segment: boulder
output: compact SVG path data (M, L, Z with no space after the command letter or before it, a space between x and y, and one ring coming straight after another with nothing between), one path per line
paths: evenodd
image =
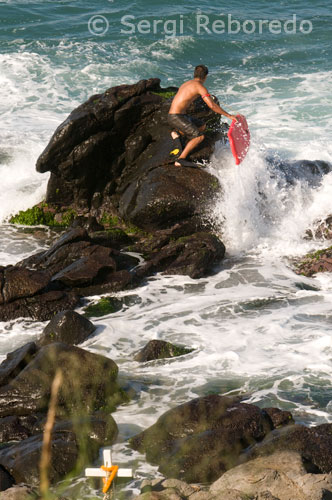
M310 428L302 425L293 425L276 430L268 435L261 443L248 452L248 458L252 459L261 456L269 455L278 451L291 451L299 453L306 464L307 469L312 472L327 473L332 472L332 424L324 424Z
M121 216L140 227L149 229L153 228L168 227L178 221L182 221L198 214L204 215L205 211L210 207L214 198L220 190L220 186L216 178L202 169L175 168L173 164L157 167L141 175L135 182L130 184L120 200L119 211Z
M0 418L0 443L4 444L15 441L20 441L29 437L33 434L33 430L34 426L38 420L38 416L33 416L29 419L26 417L10 416Z
M33 297L18 299L12 302L6 304L0 305L0 321L8 321L22 317L26 317L40 321L46 321L51 319L56 314L61 311L68 309L73 309L80 304L80 298L76 293L56 290L34 295Z
M190 482L197 482L201 483L214 481L224 472L235 466L239 462L241 453L247 448L262 440L273 428L272 422L266 413L256 406L248 404L240 403L237 399L215 395L210 395L193 400L170 410L160 417L156 423L148 429L129 440L131 447L141 452L145 452L148 461L159 466L159 471L168 477L176 478Z
M305 276L310 277L317 273L322 272L332 272L332 247L330 247L325 249L312 253L306 255L297 265L295 270L297 274L300 274Z
M4 270L3 277L3 285L0 298L0 303L7 303L23 297L31 297L33 296L45 288L49 282L49 277L47 273L41 271L37 271L26 269L21 269L14 266L9 266Z
M17 484L23 482L33 486L38 485L40 475L39 464L42 446L42 434L28 438L21 442L0 450L0 466L10 474L14 479ZM54 432L52 435L52 441L51 445L52 449L51 460L51 464L49 470L49 479L51 483L58 481L74 469L78 458L78 443L75 434L71 432Z
M122 290L132 286L134 276L132 271L139 262L138 258L120 251L114 248L92 243L85 228L80 227L70 229L64 234L46 251L40 252L25 259L15 266L0 269L0 280L2 287L5 291L0 299L0 321L6 321L22 317L29 317L42 321L50 320L56 314L65 310L74 309L80 302L80 295L92 295ZM22 286L18 285L22 280Z
M293 452L279 452L269 456L261 457L236 467L226 472L216 482L212 484L209 491L213 494L215 499L220 499L229 498L225 496L225 490L232 489L236 489L246 494L250 497L258 498L276 498L280 500L324 500L332 497L332 476L328 474L308 474L303 464L300 454Z
M41 336L38 341L38 345L41 346L56 342L60 342L71 345L76 345L82 343L94 332L96 327L87 319L74 311L68 310L56 314L44 329Z
M200 278L212 271L214 266L219 263L223 259L225 252L225 247L219 238L213 234L200 232L189 236L186 236L170 242L157 251L151 254L148 262L139 269L136 274L140 276L148 275L154 272L163 272L169 274L184 274L196 279Z
M57 368L61 369L63 376L63 383L61 387L58 402L58 413L66 415L78 414L86 414L102 406L120 401L123 399L116 384L118 369L116 364L110 359L86 351L79 348L59 343L54 343L41 348L27 366L8 384L0 388L0 417L16 415L27 415L47 409L50 395L51 385Z
M189 349L181 346L177 346L165 341L159 340L150 340L146 346L135 355L134 360L140 362L145 362L158 359L171 358L181 356L189 353L193 351L193 349Z
M16 485L11 487L5 491L1 493L0 494L0 500L28 500L38 499L39 495L37 490L34 489L27 485L21 484L20 485Z
M25 367L31 360L37 350L37 346L34 342L30 342L12 352L8 353L5 360L1 363L0 368L0 386L7 384L11 380L15 378Z
M314 239L331 240L332 238L332 215L329 215L328 217L323 220L318 220L314 222L313 227L314 228L306 230L306 235L307 239Z
M0 465L0 491L1 492L8 489L9 488L13 485L15 481L13 477ZM2 494L0 492L0 500L2 498Z

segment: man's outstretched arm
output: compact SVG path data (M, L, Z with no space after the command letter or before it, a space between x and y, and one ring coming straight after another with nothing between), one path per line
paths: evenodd
M204 101L209 107L209 108L215 112L224 116L232 120L236 120L237 122L237 119L235 115L231 115L228 113L222 108L217 104L214 101L208 93L206 89L205 88L205 92L201 95Z

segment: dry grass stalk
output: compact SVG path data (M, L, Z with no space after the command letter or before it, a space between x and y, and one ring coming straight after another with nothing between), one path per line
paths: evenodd
M43 435L43 440L40 464L40 492L42 499L48 498L49 492L49 481L48 474L51 458L51 445L52 431L54 426L56 414L56 409L59 390L63 379L61 370L58 369L53 380L51 390L51 394L46 422Z

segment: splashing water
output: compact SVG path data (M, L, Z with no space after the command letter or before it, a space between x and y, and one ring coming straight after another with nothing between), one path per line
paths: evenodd
M316 222L331 214L332 180L332 172L323 176L318 173L316 178L303 168L301 174L301 164L290 163L287 168L287 177L280 167L284 163L277 157L267 162L266 153L253 139L249 153L243 163L236 167L228 146L219 145L211 162L210 172L218 177L224 192L212 210L212 216L221 230L229 255L235 255L242 252L254 251L269 254L273 257L301 255L309 251L313 244L305 238L306 232ZM297 179L299 165L302 179Z

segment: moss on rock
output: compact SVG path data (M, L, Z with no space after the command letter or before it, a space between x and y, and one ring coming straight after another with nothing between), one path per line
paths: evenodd
M102 297L97 303L91 304L85 308L84 313L84 317L99 317L114 313L122 309L122 301L113 297Z
M69 209L61 213L56 213L55 209L50 209L46 203L42 203L26 210L19 211L18 214L12 216L8 221L12 224L16 224L28 226L35 226L42 225L52 227L68 227L73 221L76 218L77 214L73 209Z

